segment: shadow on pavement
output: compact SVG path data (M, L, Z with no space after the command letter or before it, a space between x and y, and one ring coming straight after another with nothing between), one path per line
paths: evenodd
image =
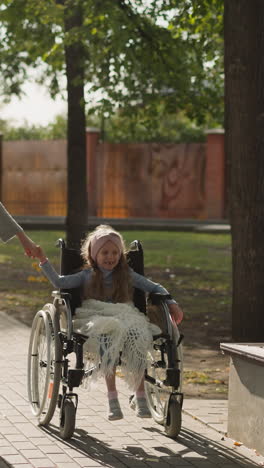
M11 468L14 466L12 465L6 461L5 460L4 458L0 457L0 468Z
M235 448L230 448L222 444L203 435L197 433L193 431L183 428L177 440L180 443L191 449L202 456L206 460L213 462L213 459L219 466L230 463L228 464L234 463L241 467L248 468L259 467L259 464L253 461L248 458L237 453ZM187 455L185 459L191 462L192 458L190 454L190 459ZM223 440L228 440L223 434Z
M174 466L181 465L182 458L187 466L196 466L197 463L205 462L206 466L214 467L236 465L243 468L250 468L259 467L259 464L236 452L234 448L230 448L207 437L190 430L183 428L176 441L168 438L168 445L172 444L171 448L164 445L159 445L158 440L156 446L152 446L149 450L138 445L136 439L134 445L122 445L122 448L116 448L109 444L90 435L84 430L80 429L75 431L74 437L68 441L64 441L59 437L59 433L57 427L50 425L49 430L41 428L46 432L52 435L66 446L76 451L74 458L87 456L95 461L103 464L103 466L116 467L120 468L121 464L138 468L145 466L158 466L164 462ZM160 431L156 428L144 428L150 432L155 432L159 435L164 435L164 431ZM173 443L177 445L173 449ZM158 454L153 454L154 450Z

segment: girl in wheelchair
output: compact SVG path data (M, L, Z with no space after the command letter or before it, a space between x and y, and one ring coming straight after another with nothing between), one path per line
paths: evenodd
M144 370L146 366L145 357L152 341L152 329L145 315L138 311L132 304L133 287L149 293L168 294L167 290L159 284L152 281L132 270L127 263L125 245L121 234L108 225L100 225L86 237L82 245L81 252L85 265L82 271L64 276L57 275L40 246L37 254L42 270L54 287L64 289L81 287L83 292L83 299L82 306L76 309L76 313L74 317L75 327L79 332L88 336L88 344L91 339L97 342L100 360L100 371L105 377L109 404L108 415L108 420L117 420L124 417L119 403L116 385L116 367L120 359L124 361L125 377L135 394L130 406L135 409L137 417L145 418L151 416L146 400L144 388ZM174 299L166 299L172 319L176 324L180 323L183 317L183 313Z

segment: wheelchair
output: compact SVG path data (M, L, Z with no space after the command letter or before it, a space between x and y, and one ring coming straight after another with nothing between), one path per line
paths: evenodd
M59 424L60 437L65 440L73 437L76 421L76 413L78 405L78 394L73 390L90 378L96 367L92 362L88 368L84 364L84 357L83 346L88 337L74 332L72 321L75 309L81 305L81 291L78 287L74 289L62 290L52 292L53 301L44 305L43 309L37 312L32 323L28 353L28 369L27 376L28 396L32 412L37 417L39 426L48 426L57 407L60 411ZM146 314L151 322L159 326L161 334L153 336L153 348L148 353L145 374L145 389L148 405L154 421L164 426L166 435L175 439L181 430L183 397L182 388L182 336L173 323L165 300L168 296L157 294L149 294L148 299L143 291L135 289L133 300L135 306L142 312ZM60 274L65 275L79 271L82 267L82 261L79 251L67 248L63 239L58 239L57 244L60 248ZM128 263L137 273L144 274L144 256L142 246L139 241L133 241L127 254ZM72 352L76 363L72 366L69 356Z

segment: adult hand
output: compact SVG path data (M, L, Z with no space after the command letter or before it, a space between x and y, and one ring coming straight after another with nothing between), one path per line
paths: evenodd
M17 233L17 236L24 249L26 255L29 257L33 258L38 257L38 256L40 252L40 247L33 242L25 233L26 232L22 231Z

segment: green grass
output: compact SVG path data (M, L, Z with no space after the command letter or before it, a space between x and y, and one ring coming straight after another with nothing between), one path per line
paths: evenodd
M229 271L230 267L230 236L225 234L219 235L193 233L154 231L147 231L143 232L124 232L124 237L128 243L134 239L138 239L142 241L144 247L145 257L145 263L146 267L158 266L164 268L177 265L182 268L199 270L204 269L216 269L222 271Z
M58 231L27 231L27 233L36 243L41 245L48 257L53 261L58 262L59 260L59 249L54 246L58 238L63 237L64 239L65 235L64 232ZM26 269L31 261L23 254L23 250L19 241L15 238L14 238L6 244L0 243L0 263L7 262L13 265L16 265L20 267L26 267Z
M190 319L196 318L208 322L207 315L211 322L230 321L231 291L231 238L229 234L216 234L172 232L149 232L123 233L128 243L134 238L139 238L143 243L145 255L146 274L164 285L174 296L185 310L185 318Z
M209 329L224 326L230 322L231 284L231 239L229 234L212 234L183 232L149 231L123 231L123 235L127 245L136 238L143 243L146 275L165 286L184 308L186 324L196 321L203 323L209 323ZM27 315L31 317L39 307L49 300L52 287L45 281L41 272L37 271L37 262L27 258L24 254L19 241L15 238L6 244L0 243L0 269L1 274L0 293L2 292L1 301L1 308L5 310L11 310L15 314L22 314L21 318L27 322ZM59 266L59 249L55 247L56 240L60 237L65 238L65 233L61 231L32 231L27 233L35 242L40 244L57 270ZM4 299L8 293L10 299Z
M177 267L198 272L201 270L216 270L220 272L230 272L230 256L231 250L229 234L208 234L158 231L124 231L122 233L128 246L135 238L142 242L144 249L145 266L148 268L157 267L164 268ZM65 238L65 233L61 231L33 231L27 233L35 242L40 244L50 259L55 262L59 262L59 249L55 247L56 240L60 237ZM6 244L0 243L0 263L8 262L15 263L20 266L27 265L29 260L23 256L21 247L18 240L14 239Z

